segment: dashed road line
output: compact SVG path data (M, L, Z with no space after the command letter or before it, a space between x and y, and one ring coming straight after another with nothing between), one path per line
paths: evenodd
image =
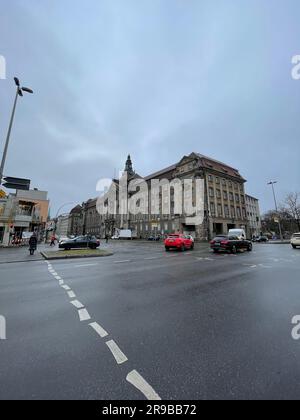
M91 319L91 318L87 310L85 308L83 309L79 309L78 312L79 318L81 322L86 321Z
M128 359L115 342L114 340L109 340L111 341L107 341L106 344L110 350L113 355L115 359L118 364L122 364L128 360Z
M162 400L159 396L155 391L139 373L135 369L126 375L126 380L142 393L148 400ZM128 361L127 357L122 351L119 347L114 340L108 340L106 344L118 364L120 365ZM70 302L78 311L79 319L81 322L90 320L91 319L90 315L87 310L81 302L76 299ZM64 284L64 280L52 269L51 265L47 262L49 271L58 281L59 279L59 284L63 289L67 291L69 298L73 299L77 297L70 287ZM108 332L100 325L96 321L89 324L92 329L102 338L108 336ZM133 260L125 260L121 261L116 261L113 263L123 263L130 262ZM94 265L98 264L83 264L76 267L82 267ZM144 259L153 260L160 257L153 257L149 258ZM177 255L172 255L170 257L174 257Z
M80 309L84 308L84 305L80 302L78 300L74 300L70 302L75 308Z
M133 370L127 375L126 380L130 383L136 388L149 400L161 400L160 396L159 396L148 382L135 370Z
M107 336L108 336L108 335L107 331L96 322L94 322L89 324L96 332L101 338L103 338Z

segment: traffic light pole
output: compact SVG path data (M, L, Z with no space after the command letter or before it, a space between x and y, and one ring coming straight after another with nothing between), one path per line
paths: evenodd
M3 153L2 158L0 169L0 185L2 185L2 181L4 168L7 155L8 148L9 144L12 127L14 119L17 102L19 94L19 87L17 86L16 94L15 98L12 112L10 122L8 131L7 135L4 149Z

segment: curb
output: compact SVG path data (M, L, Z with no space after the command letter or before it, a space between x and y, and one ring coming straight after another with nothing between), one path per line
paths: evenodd
M74 255L54 256L50 256L43 252L41 252L41 255L47 260L58 260L75 259L94 258L108 257L114 255L114 253L112 252L107 252L106 254L98 255Z

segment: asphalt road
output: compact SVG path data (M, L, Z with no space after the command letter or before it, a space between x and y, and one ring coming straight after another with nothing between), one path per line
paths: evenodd
M0 314L6 317L7 340L0 340L0 399L126 399L160 398L170 400L185 399L300 399L300 342L292 339L292 317L300 313L300 250L294 250L288 245L255 245L253 252L235 255L213 255L203 244L193 252L180 253L176 252L165 253L160 244L144 243L117 243L113 245L115 254L108 258L55 261L49 266L43 260L23 263L0 264Z

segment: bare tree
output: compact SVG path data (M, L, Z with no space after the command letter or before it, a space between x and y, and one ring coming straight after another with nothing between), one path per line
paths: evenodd
M295 222L298 227L298 228L300 232L300 193L298 192L294 192L296 193L292 193L288 194L286 198L284 203L286 211L289 215Z

